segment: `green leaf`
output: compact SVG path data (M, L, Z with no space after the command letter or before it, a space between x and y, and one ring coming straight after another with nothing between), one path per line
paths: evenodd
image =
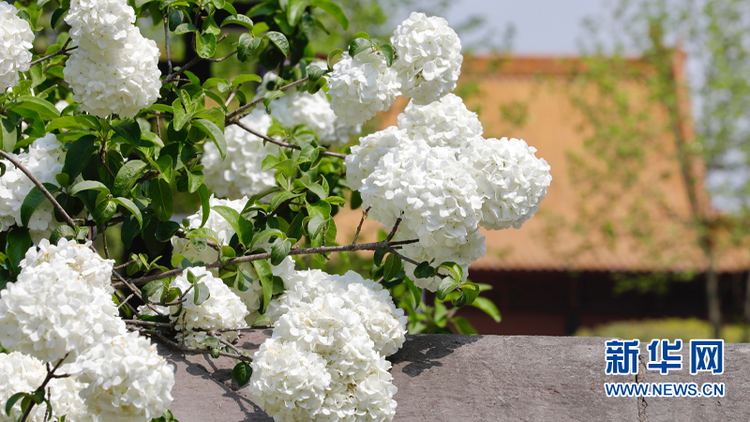
M252 34L247 33L240 35L239 41L237 45L237 56L240 61L245 62L249 58L254 57L259 51L262 41L262 39L257 37L253 37Z
M155 301L161 301L161 298L169 287L169 286L166 280L155 280L146 284L142 289L142 297L145 299ZM152 298L158 294L159 298L155 300Z
M22 226L28 226L29 221L33 214L41 203L46 199L47 199L43 192L35 185L30 192L25 197L21 206L21 214ZM43 185L48 191L52 192L56 191L58 187L49 183L43 183Z
M408 286L414 300L414 304L413 308L416 309L420 306L421 302L422 290L414 284L414 283L408 276L405 280L407 285Z
M171 221L167 221L163 222L159 222L154 234L154 236L158 241L163 242L169 242L176 233L180 228L180 226L178 223Z
M249 381L252 375L252 368L250 364L246 362L242 361L237 363L234 367L232 371L232 377L237 383L239 387L244 387Z
M273 14L278 8L278 2L274 1L267 1L257 5L250 9L248 13L250 17Z
M255 82L259 83L262 82L262 78L255 74L243 74L245 75L240 75L236 77L232 80L232 87L235 88L246 82Z
M193 122L193 125L209 136L212 140L216 146L222 158L222 160L226 158L227 147L224 135L220 129L212 122L208 120L202 119L198 119Z
M95 190L106 194L110 194L109 188L101 182L93 180L85 180L78 183L72 187L69 191L69 195L76 195L81 192L89 190Z
M353 57L362 52L372 47L373 43L369 40L364 38L356 38L350 43L349 48L349 56Z
M207 337L200 342L201 343L207 345L209 348L214 349L220 349L221 347L221 342L215 337Z
M199 229L194 229L187 232L185 236L186 239L191 239L196 237L200 237L209 239L213 241L218 245L222 244L219 240L218 235L214 230L207 228L197 228Z
M259 278L263 291L263 303L259 313L265 313L267 307L271 300L273 293L273 274L271 266L269 262L265 260L259 260L257 261L252 261L254 267Z
M345 199L337 196L332 196L325 198L325 201L332 205L343 206L345 203Z
M182 100L179 98L172 103L173 113L173 119L172 124L175 131L180 131L189 120L192 116L192 113L186 113L182 103Z
M456 289L459 285L459 281L451 277L446 277L441 280L438 286L437 290L436 295L439 300L445 300L446 295L450 293Z
M168 221L171 217L174 210L174 206L171 187L169 183L161 177L150 181L149 186L149 195L152 201L152 205L156 212L157 218L161 221Z
M474 283L468 281L461 286L462 294L463 299L465 296L465 301L459 306L469 305L473 304L478 297L480 290L479 286Z
M401 271L402 267L402 263L401 258L391 252L386 259L384 269L384 281L389 281L395 278L397 274Z
M16 104L9 108L11 110L21 108L31 110L37 113L45 120L49 120L60 117L60 112L56 109L52 103L33 96L22 96L17 99Z
M285 95L283 91L277 90L273 90L275 91L269 91L264 94L263 101L264 107L265 105L268 110L268 108L271 102L275 99Z
M93 155L96 150L96 137L92 135L87 135L80 138L71 144L67 151L64 164L63 171L68 174L71 180L75 179L83 170Z
M216 36L211 33L205 33L203 34L196 34L196 48L199 56L203 58L208 58L212 57L215 53L216 49Z
M232 227L238 235L238 237L241 232L239 220L241 218L239 213L235 209L225 206L215 206L211 208L212 212L215 212L222 216Z
M271 265L279 265L285 259L289 252L293 244L288 240L280 237L275 240L272 246L271 257Z
M456 328L459 334L470 335L475 335L478 333L471 324L465 317L457 316L450 319Z
M176 35L181 35L193 32L198 32L199 30L196 26L190 23L181 23L176 27L174 31Z
M97 200L95 209L93 213L94 219L97 223L102 224L110 220L114 215L116 213L117 207L116 203L112 200L111 200L100 194L102 200Z
M252 20L248 17L244 15L239 14L235 17L231 15L223 20L221 24L222 27L229 24L234 24L243 26L251 30L253 29L253 24Z
M209 216L210 212L210 205L209 198L210 200L210 195L207 188L205 184L202 184L198 189L199 196L201 201L202 211L202 218L200 228L204 226Z
M270 203L269 212L275 211L278 208L284 203L290 200L301 196L301 194L296 194L292 192L288 191L284 191L276 194L272 198Z
M194 288L193 301L196 306L199 306L207 300L209 299L210 295L209 289L205 284L201 282L194 283Z
M287 19L288 23L292 26L296 26L301 18L305 9L308 5L309 1L305 0L289 0L286 10L287 12Z
M56 9L53 13L50 20L51 26L54 30L61 23L67 14L69 9L65 8L61 8L63 7Z
M113 199L113 202L125 208L132 213L138 222L141 229L143 225L143 218L139 208L137 207L135 203L128 199L123 197L118 197Z
M128 195L138 180L148 167L148 164L140 160L130 160L123 165L118 171L113 183L113 194L119 196Z
M248 291L252 286L253 280L246 272L241 266L237 275L237 284L236 286L239 291L242 292Z
M32 246L32 241L28 229L19 227L12 227L6 236L7 246L5 251L11 266L11 268L16 275L20 272L19 263L24 258L27 251Z
M126 140L130 144L137 147L140 145L141 135L141 129L138 123L131 119L127 119L120 122L112 127L115 132Z
M327 58L327 64L330 71L333 67L333 59L343 54L343 50L341 49L334 49L334 50L330 52Z
M311 65L307 67L307 73L308 77L312 82L316 82L325 74L326 70L319 67L315 65Z
M0 150L10 153L14 150L18 137L18 132L17 128L9 119L2 117L0 120Z
M339 5L329 0L311 0L311 6L320 8L327 12L338 21L338 22L345 31L348 30L349 25L349 21L345 14Z
M448 269L452 274L456 281L460 282L463 278L463 268L459 265L454 262L444 262L438 266L436 270L443 268Z
M56 245L61 238L65 238L69 240L75 239L76 235L75 231L72 227L65 225L61 225L55 229L52 233L50 237L50 243Z
M483 297L477 297L471 305L480 309L490 316L498 323L501 321L501 316L499 311L497 307L494 302L487 298Z
M264 315L259 315L258 317L254 319L251 325L252 326L254 327L259 326L267 326L271 324L270 318L268 316Z
M434 270L428 261L423 261L416 267L414 271L414 275L418 278L428 278L434 276Z
M286 36L281 33L274 31L269 31L263 36L268 39L286 56L288 56L290 51L290 46Z
M19 400L28 396L28 393L20 392L12 395L8 400L5 405L5 411L6 415L11 416L11 412L13 408L13 407Z
M380 49L383 53L388 67L391 67L394 59L395 57L395 51L393 47L389 44L385 44L380 46Z

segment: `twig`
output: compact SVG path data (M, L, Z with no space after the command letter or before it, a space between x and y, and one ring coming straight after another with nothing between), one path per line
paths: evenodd
M120 304L117 308L118 310L123 306L127 306L135 316L140 316L140 313L132 306L127 302L135 295L132 292L127 298L123 298L121 292L120 294L119 290L114 290L114 293L120 302Z
M34 175L27 169L15 158L9 154L1 150L0 151L0 155L12 163L27 176L38 189L43 193L46 198L50 200L56 210L61 214L68 225L75 228L75 223L71 217L67 213L64 209L55 199L52 195Z
M196 331L203 331L207 332L210 331L214 331L220 333L237 331L236 332L254 331L259 329L263 329L274 328L270 325L268 326L260 326L238 327L230 328L216 329L208 330L195 327L191 330Z
M231 102L234 98L237 92L238 92L240 88L239 84L230 94L225 103L225 107L228 107Z
M229 342L225 340L222 338L220 333L214 330L209 330L211 331L207 331L207 335L217 339L220 342L231 349L236 353L238 354L242 354L242 352L237 348Z
M237 54L237 49L229 54L223 57L217 59L211 58L204 59L210 62L221 62Z
M273 143L280 146L292 149L301 150L300 146L276 140L252 129L247 126L243 123L238 120L235 124L241 128L254 135L269 142ZM335 157L343 159L346 159L347 155L345 154L337 153L326 151L321 151L320 154L322 155Z
M50 369L49 364L47 362L47 374L40 387L38 387L36 391L44 391L51 380L55 378L60 378L65 377L70 375L67 374L55 377L54 373L63 363L70 353L67 353L63 358L58 361L52 369ZM21 422L25 422L29 416L32 410L36 403L33 399L29 406L24 413Z
M387 242L391 241L397 232L399 226L402 221L402 217L399 217L396 221L393 227L391 232L389 234L386 239Z
M40 58L29 63L29 67L32 67L37 64L57 56L65 54L78 48L77 46L71 47L70 49L66 49L72 40L70 37L65 43L61 49L56 52Z
M363 226L363 224L368 215L368 213L371 208L371 207L366 208L368 209L363 210L362 215L362 217L355 233L353 240L351 244L354 245L356 244L357 240Z
M165 39L166 51L168 67L168 74L171 74L173 72L173 68L171 58L170 46L169 31L168 18L168 14L164 14L164 29Z
M221 246L215 243L214 241L207 239L206 244L220 253L221 253ZM187 234L186 233L181 231L177 231L174 235L180 238L186 238Z
M106 236L106 227L103 223L100 227L100 230L102 235L102 239L103 247L106 259L110 259L110 257Z
M226 125L236 124L239 120L247 114L246 111L263 101L263 97L260 97L241 107L226 116ZM302 84L308 81L310 79L306 77L286 85L277 89L283 92L291 88Z
M129 266L130 265L134 264L138 261L134 260L130 260L132 261L129 261L120 265L114 267L115 270L120 270L125 268Z
M149 334L154 336L163 343L169 347L186 352L205 354L211 354L210 350L202 349L179 344L181 343L170 340L162 333L158 331L140 328L137 328L132 331L137 331L145 334ZM247 362L252 362L252 358L246 355L227 353L219 350L219 355L236 359Z
M415 243L419 242L418 238L400 241L385 241L352 245L345 245L296 249L290 250L289 255L298 255L321 254L337 252L347 252L363 250L373 250L390 247L394 249L398 246ZM223 262L219 260L206 264L205 268L217 268L271 258L271 253L259 253L236 258ZM151 281L177 276L183 272L184 268L178 268L161 273L147 276L132 280L128 283L137 286L143 285ZM120 288L127 286L121 283L113 283L113 287Z
M163 328L167 328L171 329L175 326L171 323L165 323L153 321L131 320L124 319L123 321L128 324L139 326L154 327Z
M178 77L184 72L202 60L201 56L196 56L184 65L177 71L173 72L165 78L162 82L162 86L164 86L171 82Z

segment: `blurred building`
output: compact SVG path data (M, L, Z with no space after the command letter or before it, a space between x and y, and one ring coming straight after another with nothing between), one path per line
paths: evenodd
M704 276L706 263L689 223L690 207L673 142L668 133L655 131L646 153L636 157L642 176L632 183L625 180L597 180L586 175L581 169L595 160L585 145L591 131L580 101L595 100L598 92L575 77L585 64L576 58L516 57L512 58L466 58L456 93L463 97L468 107L479 114L485 137L513 137L525 139L550 164L553 181L537 214L517 230L482 232L487 238L487 254L471 266L470 279L475 282L492 284L495 289L484 294L498 304L503 320L499 325L474 308L462 311L482 334L571 335L580 325L589 327L615 320L673 316L706 318L706 302ZM748 252L736 246L726 245L717 256L723 311L726 317L742 314L746 273L750 263ZM647 98L642 82L618 81L618 88L638 104L630 109L648 114L655 121L666 119L666 113ZM350 242L360 216L358 211L337 216L340 242ZM382 117L382 127L393 125L406 102L401 101ZM616 284L657 287L664 291L643 293L637 289L615 293ZM363 230L363 239L373 239L380 225L369 220ZM683 73L683 54L676 54L676 78ZM691 137L688 115L679 129ZM595 165L625 166L635 164L604 161ZM640 60L626 60L626 66L644 67ZM687 96L679 100L684 109L690 110ZM699 199L705 207L710 207L707 196Z

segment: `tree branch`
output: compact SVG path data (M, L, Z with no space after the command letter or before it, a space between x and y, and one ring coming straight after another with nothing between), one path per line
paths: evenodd
M55 376L54 373L63 363L70 353L68 353L61 359L55 365L51 370L49 366L49 363L47 363L47 374L40 387L38 387L36 391L44 391L51 380L55 378L61 378L65 376ZM35 405L35 401L33 399L29 406L24 413L21 422L25 422L28 418L32 410Z
M292 149L301 150L300 146L276 140L252 129L247 126L243 123L238 120L235 124L246 131L262 139L280 146ZM343 154L326 151L321 151L320 154L326 156L330 156L339 158L346 159L347 155Z
M56 52L40 58L31 62L30 63L29 67L32 67L37 64L49 59L56 57L56 56L65 54L78 48L78 46L69 48L71 49L66 49L72 40L70 37L65 43L61 49Z
M0 151L0 156L1 156L9 161L25 174L44 195L48 199L50 200L56 210L61 214L68 225L74 228L76 227L75 223L60 204L56 200L52 195L34 175L13 156L1 150Z
M263 97L260 97L243 106L239 108L233 112L227 115L226 120L226 126L230 125L235 124L243 117L250 112L245 112L263 101ZM308 81L310 78L304 78L278 88L282 92L291 88L302 84Z
M156 337L162 343L171 348L182 351L203 354L211 354L210 350L197 348L184 345L168 339L163 333L158 331L140 328L130 329L133 331L137 331L144 334L149 334ZM252 358L239 354L235 354L219 351L219 355L228 357L247 362L252 362Z

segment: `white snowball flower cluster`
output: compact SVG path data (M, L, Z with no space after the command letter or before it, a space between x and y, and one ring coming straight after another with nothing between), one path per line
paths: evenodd
M345 123L352 125L358 125L374 117L378 112L387 110L395 102L395 98L400 94L400 85L395 71L387 66L384 56L381 52L369 49L352 57L345 51L340 61L333 66L333 71L328 79L329 93L331 100L331 106L336 116Z
M23 72L29 70L32 54L29 50L32 48L32 43L34 39L34 33L31 29L30 25L27 21L16 16L18 10L10 4L5 2L0 2L0 93L18 84L19 76L19 72Z
M545 197L547 189L551 182L550 167L546 161L535 157L536 148L530 147L524 140L504 138L500 139L476 137L469 141L469 146L464 152L465 156L473 165L480 192L484 199L482 226L488 229L497 230L513 227L517 229L537 211L540 201Z
M172 401L171 391L174 385L174 373L171 365L157 353L156 347L149 340L131 332L98 343L89 349L82 358L81 371L77 379L86 386L80 391L80 396L86 404L88 412L100 421L127 422L147 422L162 415Z
M0 422L12 422L17 420L22 416L20 400L15 404L9 416L4 410L5 404L12 395L19 392L30 392L36 390L43 382L47 373L45 365L42 361L19 352L13 352L6 354L0 354L0 402L3 408L0 412ZM82 387L73 377L64 378L51 380L48 386L50 393L50 400L53 405L53 415L56 419L65 415L67 420L76 421L86 420L86 408L78 393ZM40 405L33 408L27 420L35 422L45 421L46 405Z
M185 328L185 341L190 347L207 348L207 346L201 342L208 337L204 330L215 330L246 326L245 319L249 312L242 300L227 287L224 282L204 267L192 267L171 281L170 288L178 288L185 293L191 286L187 273L190 272L195 279L197 283L202 283L208 288L209 298L197 306L192 299L192 293L188 293L188 300L182 303L182 311L177 315L173 315L177 310L176 306L163 313L169 314L172 321L177 320L176 329L180 331ZM221 338L230 342L234 341L238 335L238 331L229 331L221 333ZM147 306L143 305L138 310L142 313L149 313Z
M42 138L36 139L29 147L28 151L13 156L42 183L49 183L58 185L54 177L62 171L65 155L65 151L54 134L48 134ZM2 230L6 230L14 224L21 225L21 207L24 200L34 187L33 182L20 170L11 163L6 161L6 172L0 179L0 220L2 224ZM38 243L41 239L49 237L54 229L64 223L56 222L53 205L45 199L32 215L27 226L33 241Z
M71 360L104 338L124 333L125 327L110 296L101 289L92 289L79 273L62 261L52 262L42 262L35 266L28 266L21 271L16 282L8 284L6 289L0 292L0 343L2 347L25 353L47 362L56 362L68 355Z
M439 100L425 106L419 106L412 100L398 117L398 127L405 130L408 138L416 140L424 140L430 147L454 147L459 148L466 143L469 138L482 135L483 128L476 113L469 111L461 98L452 93L446 95Z
M227 152L226 157L223 161L214 143L205 143L204 148L205 152L202 159L204 167L205 183L217 196L230 198L244 196L251 196L265 191L276 185L274 176L275 170L261 171L262 162L268 154L278 154L278 146L262 139L248 132L235 124L226 128L224 136L227 144ZM266 134L273 122L271 117L266 114L264 110L258 108L240 120L246 126L262 134Z
M464 268L464 280L468 275L468 265L485 254L484 237L478 231L480 225L488 229L518 228L535 213L551 182L550 167L545 161L534 156L535 150L521 140L504 138L500 140L482 138L482 127L475 114L468 111L459 97L450 94L429 105L419 106L412 101L398 120L402 128L391 127L360 139L360 145L354 146L346 160L348 184L361 193L364 208L370 208L369 215L386 226L393 226L401 217L399 239L419 239L418 243L403 246L405 255L417 261L454 262ZM415 279L415 285L435 291L441 278ZM415 267L407 262L406 269L411 272Z
M61 264L66 265L79 273L81 278L89 285L92 290L100 290L107 294L112 294L114 290L110 281L115 260L104 259L90 248L91 242L79 244L72 240L61 238L56 245L50 243L49 239L42 239L36 246L32 246L26 253L24 258L20 263L21 268L39 266L43 261L54 265Z
M461 42L455 31L449 27L447 21L441 17L428 17L422 13L413 12L410 16L398 26L391 38L398 59L394 61L393 68L398 74L398 79L401 84L401 89L405 97L411 98L415 104L426 105L438 100L455 88L460 72L463 59L461 52Z
M70 11L65 20L71 27L70 35L79 47L71 53L64 70L65 79L73 92L73 99L82 104L84 110L99 117L106 117L114 113L123 118L133 118L140 110L153 104L159 96L161 74L158 68L159 52L155 42L142 36L139 28L134 25L135 13L125 0L73 0L71 4Z
M312 420L371 421L393 420L396 404L393 398L396 390L389 372L390 364L384 357L397 351L404 342L406 319L402 310L395 308L388 292L380 285L353 272L340 276L330 275L318 270L298 272L284 279L285 292L266 313L275 321L273 337L267 341L255 355L250 389L258 404L276 420ZM294 370L281 371L273 365L282 362Z

